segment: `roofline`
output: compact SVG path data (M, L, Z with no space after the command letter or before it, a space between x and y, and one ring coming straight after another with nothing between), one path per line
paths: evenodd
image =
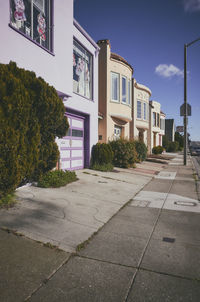
M75 17L73 20L73 24L85 37L95 48L99 53L100 48L97 44L90 36L83 28L78 22L78 21L75 20Z
M116 60L125 64L132 70L132 75L134 71L133 67L124 59L124 58L119 55L115 53L111 52L110 59L112 59Z

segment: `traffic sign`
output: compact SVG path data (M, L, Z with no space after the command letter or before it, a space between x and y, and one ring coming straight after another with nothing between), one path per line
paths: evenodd
M185 104L182 104L180 107L180 116L184 116L185 114L184 115L185 111ZM187 116L191 116L191 105L187 103Z

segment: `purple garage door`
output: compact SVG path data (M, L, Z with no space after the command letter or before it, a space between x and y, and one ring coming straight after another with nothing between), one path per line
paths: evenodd
M75 117L72 115L67 115L70 127L68 130L67 136L63 137L60 141L60 168L64 170L71 170L80 169L84 168L84 120L83 118Z

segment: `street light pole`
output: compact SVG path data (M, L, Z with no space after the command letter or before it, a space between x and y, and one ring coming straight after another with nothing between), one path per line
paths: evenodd
M189 43L184 45L184 165L187 165L187 140L188 142L187 133L187 47L188 47L197 42L200 41L200 36L199 38Z
M187 165L187 44L185 44L184 47L184 165Z

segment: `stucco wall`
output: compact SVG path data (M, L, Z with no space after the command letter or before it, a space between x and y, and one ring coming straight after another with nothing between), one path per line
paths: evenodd
M50 54L13 29L9 27L10 17L9 13L10 9L9 1L5 1L1 0L0 11L0 31L1 39L0 62L6 64L11 60L16 62L18 66L35 72L37 76L43 77L49 84L54 86L58 90L70 95L72 94L72 74L71 72L72 68L73 34L72 36L73 28L73 0L68 0L66 5L66 0L54 0L54 25L53 29L54 33L54 50L55 56Z

